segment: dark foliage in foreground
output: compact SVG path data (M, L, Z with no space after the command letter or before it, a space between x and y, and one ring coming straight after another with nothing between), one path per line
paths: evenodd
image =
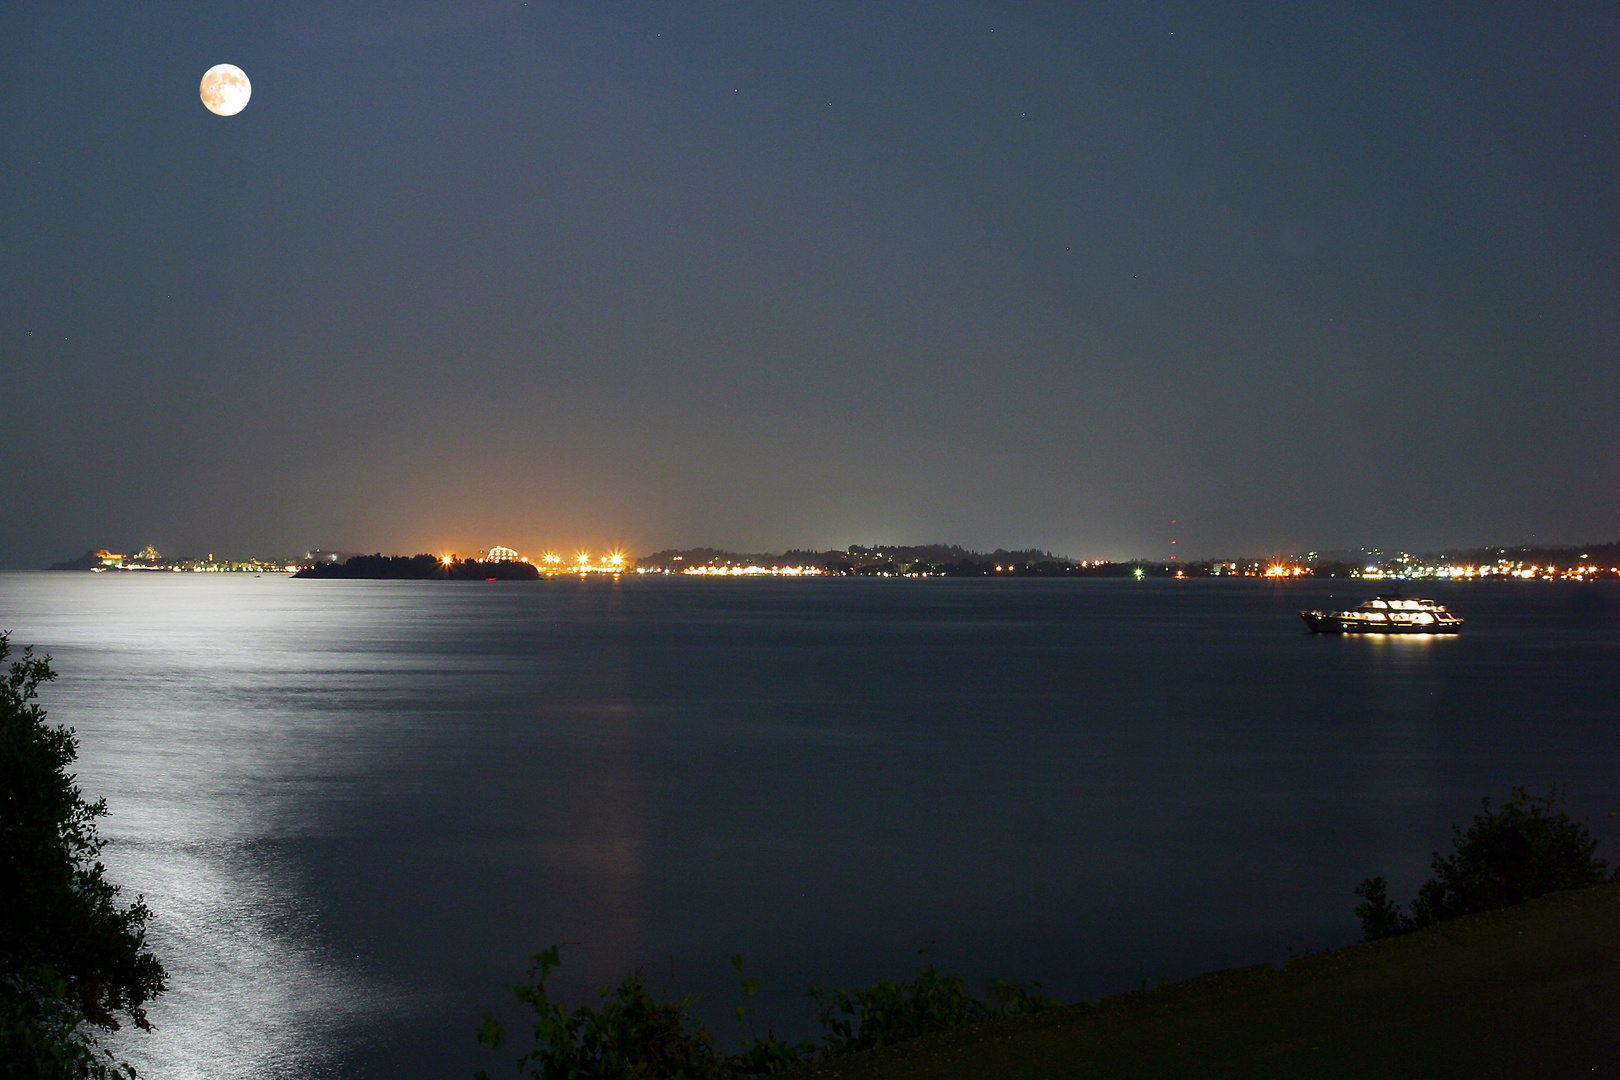
M430 554L420 554L413 556L386 556L379 554L354 556L341 563L319 563L301 570L294 576L304 578L341 579L426 580L535 580L541 575L533 564L511 561L483 562L475 559L444 561Z
M56 677L47 658L34 657L31 648L0 677L0 1071L5 1078L134 1075L96 1045L95 1029L117 1030L120 1012L142 1029L151 1029L143 1006L164 989L165 972L143 943L148 909L139 899L127 908L117 905L118 887L106 880L94 820L107 812L104 800L88 804L67 769L78 757L73 730L45 724L45 712L36 702L39 687ZM9 637L0 633L0 662L10 654Z
M990 1002L980 1000L965 990L959 975L941 976L931 964L922 964L911 982L882 981L864 989L824 991L819 985L809 992L818 1005L817 1015L826 1033L822 1057L851 1054L936 1032L1013 1015L1038 1012L1057 1005L1056 1001L1033 993L1021 984L992 979L989 986Z
M1610 880L1606 861L1595 857L1597 843L1585 824L1572 820L1562 808L1563 796L1559 789L1535 796L1522 786L1513 788L1510 797L1493 812L1487 797L1468 831L1453 825L1453 854L1444 858L1436 851L1432 864L1435 876L1422 886L1408 913L1389 900L1384 877L1366 878L1354 891L1363 901L1355 910L1368 941L1409 932L1457 916L1514 905L1549 892L1595 885Z
M967 992L958 976L942 976L926 961L908 983L881 982L865 989L810 990L826 1035L823 1042L788 1043L771 1033L760 1039L751 1030L751 1005L759 980L742 976L742 957L733 956L747 1003L736 1010L737 1019L751 1032L740 1054L728 1055L719 1050L713 1033L690 1017L694 999L659 1003L647 992L643 973L630 974L615 989L602 988L600 1008L583 1006L568 1014L546 994L545 982L560 963L558 946L533 955L527 982L509 987L515 997L532 1011L533 1048L517 1060L517 1070L534 1080L732 1080L776 1074L813 1060L840 1057L933 1032L1012 1015L1037 1012L1058 1004L1018 984L992 980L990 1004ZM488 1014L477 1032L480 1043L496 1049L505 1042L504 1026Z

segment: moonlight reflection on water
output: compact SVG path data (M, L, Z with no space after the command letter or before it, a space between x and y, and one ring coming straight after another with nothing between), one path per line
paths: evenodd
M150 944L170 969L170 989L150 1012L158 1034L127 1033L119 1049L138 1058L143 1075L200 1080L341 1075L331 1053L340 1035L374 1012L408 1011L420 1005L398 989L367 977L321 947L317 916L295 871L279 865L272 844L123 841L108 850L108 867L122 882L146 882L145 897L155 913Z

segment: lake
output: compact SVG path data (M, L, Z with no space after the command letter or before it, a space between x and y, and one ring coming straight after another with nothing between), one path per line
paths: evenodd
M569 1003L595 1002L595 988L640 966L658 993L704 995L697 1007L726 1045L737 1042L735 952L761 980L759 1023L798 1038L816 1033L804 988L905 977L920 950L976 985L989 976L1036 980L1069 1001L1356 941L1354 885L1384 873L1396 898L1410 898L1457 823L1516 784L1562 784L1612 860L1620 856L1620 587L1537 582L1410 584L1467 619L1463 635L1431 638L1309 635L1294 610L1360 602L1380 587L1355 581L940 579L706 580L638 578L499 583L301 581L274 575L0 573L0 628L54 656L61 677L43 695L52 720L78 729L81 786L108 801L106 861L114 878L151 905L150 943L169 969L171 990L150 1011L158 1032L119 1035L117 1048L158 1078L468 1077L481 1066L500 1078L518 1052L482 1051L472 1031L486 1008L517 1019L502 985L523 975L530 951L564 943L558 987Z

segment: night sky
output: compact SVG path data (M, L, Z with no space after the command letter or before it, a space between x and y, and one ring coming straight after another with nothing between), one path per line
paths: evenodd
M1613 3L852 3L52 2L0 6L0 566L38 566L103 546L274 556L318 548L394 552L718 546L747 551L925 541L1052 550L1077 558L1598 541L1620 537L1620 17ZM246 70L253 99L237 117L213 116L198 99L199 79L218 62Z

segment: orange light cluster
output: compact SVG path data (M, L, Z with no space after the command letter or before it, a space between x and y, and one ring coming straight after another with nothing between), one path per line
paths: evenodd
M508 547L491 548L484 558L494 561L511 561L534 565L544 574L572 573L587 574L603 573L616 574L625 572L628 559L622 551L609 552L594 560L588 551L579 551L573 561L566 560L554 552L548 552L537 560L521 555ZM447 566L453 563L455 556L443 555L440 561Z

